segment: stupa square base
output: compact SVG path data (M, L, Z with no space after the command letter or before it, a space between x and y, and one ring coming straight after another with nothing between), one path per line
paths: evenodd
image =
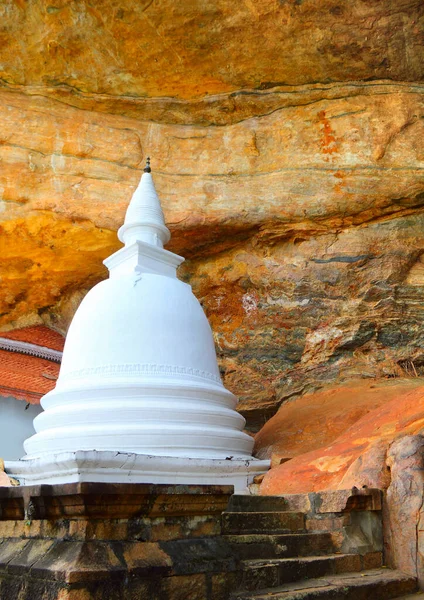
M221 532L221 514L227 507L232 491L231 486L179 486L128 484L77 483L73 484L0 488L0 536L3 542L0 549L0 600L134 600L179 600L190 598L197 600L225 600L237 582L237 559Z
M255 476L268 471L270 461L261 461L253 458L247 459L232 458L222 459L168 457L109 451L77 451L75 452L62 452L54 455L37 458L25 458L21 460L6 463L6 472L24 485L80 483L85 482L118 483L174 484L190 485L233 485L235 493L249 493L248 487Z

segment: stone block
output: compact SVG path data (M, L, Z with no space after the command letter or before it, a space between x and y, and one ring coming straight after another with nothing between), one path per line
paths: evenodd
M206 600L208 597L206 576L203 574L197 574L199 575L182 576L170 577L166 578L161 581L161 589L162 597L167 600Z
M3 538L23 537L26 529L24 520L19 521L15 520L8 520L6 521L0 521L0 537Z
M31 569L34 564L45 556L45 555L55 543L53 540L42 540L30 539L28 542L19 554L14 557L8 564L8 569L7 567L8 574L24 575Z
M28 538L37 538L41 537L41 521L37 520L30 520L24 522L24 527L22 536ZM1 521L0 523L0 528L1 526Z
M165 519L157 518L147 521L148 520L139 521L140 530L144 536L147 536L150 541L172 540L187 537L196 537L215 536L221 534L221 527L220 520L215 517L209 517L205 515L197 516L176 518L171 516ZM129 528L129 536L133 535L134 527Z
M223 532L231 534L244 533L272 533L296 531L300 531L304 529L304 514L299 512L257 512L238 512L231 513L223 513L222 518L222 526Z
M69 532L69 521L60 517L59 519L48 520L46 519L39 521L40 525L40 537L44 538L53 539L67 539Z
M346 525L346 521L345 517L332 517L328 518L306 518L306 529L309 531L336 531L342 529Z
M233 494L229 501L227 509L228 512L279 512L292 510L289 503L284 496L262 496L240 495Z
M340 531L335 531L329 532L331 537L332 543L332 547L333 547L335 551L341 551L344 540L345 539L343 530L338 530Z
M87 531L94 526L86 520L74 520L69 521L68 535L70 539L78 540L83 541L87 539L87 537L92 537L87 535ZM100 539L104 539L101 536Z
M212 538L204 537L206 538L188 539L184 539L173 541L160 543L161 548L171 560L173 572L178 575L183 574L214 572L221 572L234 571L237 566L237 562L236 557L229 543L225 539L218 537Z
M315 509L318 514L329 513L339 513L352 510L381 510L382 506L382 494L381 490L369 488L359 489L355 488L351 490L343 490L314 493L315 499Z
M4 569L14 558L22 552L27 545L28 545L29 541L25 539L3 539L0 544L0 570Z
M285 494L284 499L287 504L287 510L308 513L312 511L312 505L311 501L310 494Z
M240 572L233 572L231 573L227 573L207 574L206 577L207 584L206 585L208 593L207 600L228 600L232 591L238 588L240 584Z
M131 543L124 543L121 548L119 554L125 561L129 575L136 575L144 577L151 576L165 576L170 575L173 569L173 565L172 560L164 550L160 547L158 543L142 542L135 542Z
M123 579L125 575L125 567L107 543L101 542L92 542L60 541L55 543L45 555L32 566L32 574L38 577L57 580L67 584L78 582L84 582Z
M383 564L383 556L382 552L369 552L361 557L362 559L362 568L366 570L367 569L375 569L380 568Z
M361 570L362 566L362 562L360 556L356 554L346 554L348 555L337 556L334 562L334 571L337 575L339 573L352 572L356 572Z
M69 521L69 530L67 536L68 538L82 541L87 540L122 540L129 539L128 532L128 519L114 519L94 520L83 518L85 519L73 519Z
M28 577L8 576L0 577L0 596L1 600L55 600L66 597L61 594L65 591L59 582L46 581L42 580L32 579Z
M18 488L0 487L0 519L4 520L23 519L25 514L24 501L23 494L14 492Z

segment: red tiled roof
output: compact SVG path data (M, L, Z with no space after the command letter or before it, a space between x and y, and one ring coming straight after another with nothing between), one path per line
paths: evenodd
M0 348L0 396L13 397L34 404L39 404L41 397L54 388L59 373L60 365L55 362L42 358ZM63 351L64 338L58 333L44 326L33 326L6 332L0 332L1 337L37 345L59 351Z
M55 350L62 351L64 344L64 337L59 333L43 325L36 326L32 326L5 332L0 332L0 337L30 343Z
M5 350L0 350L0 396L9 396L35 404L39 403L41 397L49 391L54 388L59 373L60 365L56 363L43 359Z

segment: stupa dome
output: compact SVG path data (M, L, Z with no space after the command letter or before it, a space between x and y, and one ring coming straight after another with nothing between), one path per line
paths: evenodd
M67 336L59 378L55 389L42 398L41 404L45 411L34 420L36 434L25 442L26 458L37 458L63 452L92 451L116 451L161 456L222 459L230 458L251 458L253 439L243 432L244 418L235 411L236 399L223 385L220 378L212 333L206 317L190 286L177 278L176 269L184 259L162 248L169 237L148 165L132 200L119 235L126 246L104 261L110 272L110 278L94 287L86 296L76 313Z

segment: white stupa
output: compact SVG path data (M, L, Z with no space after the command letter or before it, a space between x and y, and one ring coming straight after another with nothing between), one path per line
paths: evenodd
M176 269L185 259L162 248L171 239L153 182L149 160L127 211L125 221L117 235L126 246L104 261L111 277L95 286L87 295L76 312L67 336L60 373L55 389L43 397L41 403L44 410L34 421L36 433L24 443L26 455L22 460L6 464L7 470L25 484L74 482L79 481L217 484L233 484L238 492L243 492L254 475L266 471L269 462L256 460L251 457L253 439L243 431L245 420L235 409L237 400L223 385L220 378L212 333L205 315L190 286L177 279Z

